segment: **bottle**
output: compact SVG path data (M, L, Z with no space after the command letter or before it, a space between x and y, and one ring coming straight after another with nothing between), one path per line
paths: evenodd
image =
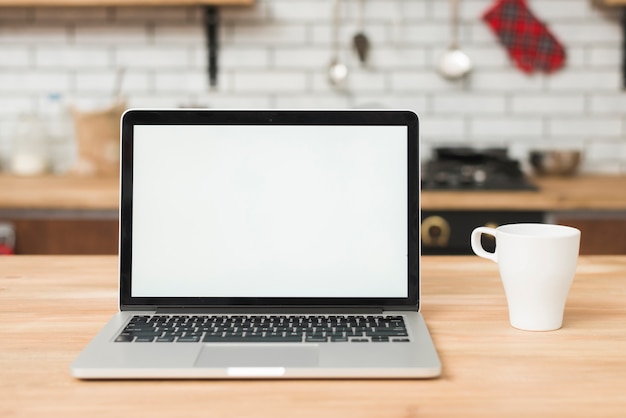
M47 146L49 151L50 169L53 174L65 174L72 168L76 161L76 138L73 119L68 107L64 103L62 95L58 93L52 93L48 95L42 113L47 139Z

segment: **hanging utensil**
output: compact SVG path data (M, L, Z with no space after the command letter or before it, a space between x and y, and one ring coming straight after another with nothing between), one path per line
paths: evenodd
M208 61L207 66L209 81L209 86L212 88L216 87L217 83L218 63L217 61L218 57L218 47L219 17L218 8L215 6L205 6L203 10L204 14L205 38L206 38L207 56Z
M459 11L458 0L451 0L451 41L447 51L443 55L439 63L439 71L442 76L448 79L455 80L465 77L472 70L472 63L468 55L459 48L458 43L458 17Z
M340 4L340 0L335 0L333 9L332 26L332 44L333 54L328 70L328 79L330 84L336 87L340 87L344 85L347 79L349 72L348 68L339 58L339 28Z
M356 52L359 59L361 65L365 65L367 62L370 46L369 38L365 35L364 30L365 4L365 0L359 0L359 10L357 26L357 33L353 37L353 47Z

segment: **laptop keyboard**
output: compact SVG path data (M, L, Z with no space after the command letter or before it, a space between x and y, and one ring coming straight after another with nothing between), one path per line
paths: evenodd
M376 315L372 316L350 315L156 315L140 316L133 316L121 333L116 337L115 342L158 343L166 342L187 343L288 342L316 343L337 342L363 343L376 342L409 342L407 330L402 316L388 316Z

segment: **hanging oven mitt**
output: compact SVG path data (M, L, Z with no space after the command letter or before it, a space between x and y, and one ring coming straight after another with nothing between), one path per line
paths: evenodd
M500 41L507 49L510 57L519 69L527 73L538 71L550 73L562 67L565 61L565 51L563 46L547 28L544 23L538 20L529 9L526 0L498 0L482 15L483 19L497 35Z

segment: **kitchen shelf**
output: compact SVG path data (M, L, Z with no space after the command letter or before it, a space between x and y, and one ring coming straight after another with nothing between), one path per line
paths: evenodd
M53 7L62 6L86 7L91 6L190 6L199 6L203 5L218 6L248 6L253 4L255 0L0 0L0 7L24 7L47 6Z

